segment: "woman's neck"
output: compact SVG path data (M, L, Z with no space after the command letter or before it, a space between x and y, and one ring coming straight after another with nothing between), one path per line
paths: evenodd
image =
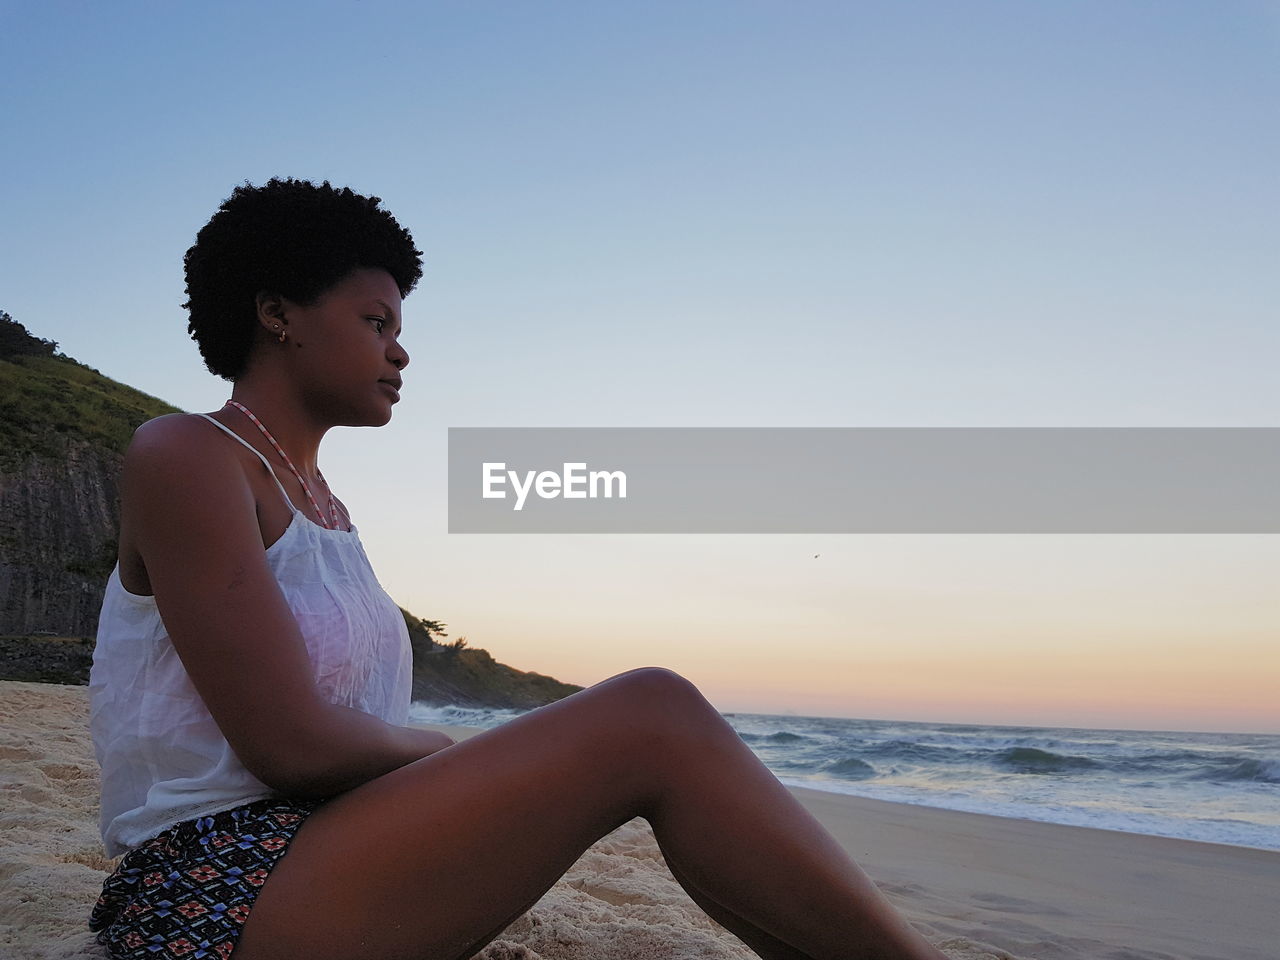
M317 422L296 397L271 388L269 383L252 383L242 379L235 384L231 398L251 411L269 431L299 472L308 477L316 478L319 445L329 426ZM233 406L228 408L247 423L249 419Z

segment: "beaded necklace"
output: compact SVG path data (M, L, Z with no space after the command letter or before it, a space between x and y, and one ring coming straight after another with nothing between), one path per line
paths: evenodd
M258 429L282 458L289 469L299 481L309 501L319 517L321 525L327 529L340 529L337 510L332 493L322 473L317 468L316 472L328 492L328 503L331 524L326 519L311 491L310 487L282 448L265 426L248 408L233 399L229 399L227 403L243 412Z

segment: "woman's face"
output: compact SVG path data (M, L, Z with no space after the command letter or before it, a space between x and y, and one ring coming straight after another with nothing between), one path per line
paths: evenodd
M401 299L396 281L382 268L358 268L320 297L314 305L306 307L284 300L284 318L289 337L280 349L288 351L288 365L299 377L300 387L309 406L337 425L380 426L390 421L392 404L398 402L401 372L410 358L398 341L401 330Z

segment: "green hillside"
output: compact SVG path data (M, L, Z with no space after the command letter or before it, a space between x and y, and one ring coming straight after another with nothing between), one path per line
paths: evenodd
M96 370L56 352L56 343L35 338L5 312L0 311L0 468L31 455L55 457L65 451L65 438L75 437L123 454L136 427L155 416L182 411L163 401L105 377Z

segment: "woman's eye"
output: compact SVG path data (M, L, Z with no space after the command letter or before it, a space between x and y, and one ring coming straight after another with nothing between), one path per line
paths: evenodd
M377 333L381 333L386 322L383 318L374 316L366 318L377 324Z

